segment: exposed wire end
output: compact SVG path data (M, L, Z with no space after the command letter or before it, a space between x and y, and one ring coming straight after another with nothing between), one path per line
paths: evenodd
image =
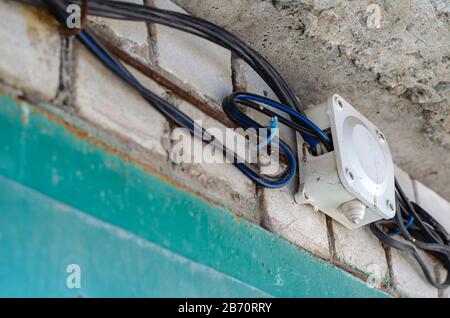
M271 118L269 124L268 129L270 133L268 137L261 143L257 145L257 150L261 150L262 149L268 145L273 141L277 134L278 128L278 117L276 116Z

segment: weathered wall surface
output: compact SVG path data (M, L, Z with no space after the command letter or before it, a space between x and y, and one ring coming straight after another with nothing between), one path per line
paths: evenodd
M351 232L310 207L296 204L293 195L296 190L295 182L288 187L275 190L257 188L233 166L204 164L185 165L172 162L170 155L174 145L170 137L175 127L142 98L119 80L74 39L66 39L61 36L52 18L36 10L10 1L0 0L0 83L4 90L33 102L40 101L54 105L46 107L56 116L90 137L122 154L129 160L162 176L167 180L262 227L297 246L396 296L447 297L446 291L439 291L428 283L415 262L403 254L383 247L367 228ZM446 149L423 134L423 105L406 98L404 92L393 93L377 80L378 76L350 57L357 46L347 31L329 35L328 40L313 33L304 17L302 21L289 3L273 5L270 1L235 1L211 1L177 1L188 9L219 23L236 33L274 62L301 96L309 103L320 102L334 92L340 92L380 126L389 137L397 163L409 169L413 176L429 175L443 186L450 158ZM266 85L238 59L225 50L207 42L161 26L95 18L91 26L147 65L175 82L217 110L222 99L234 90L242 89L261 94L265 91L271 95ZM395 172L408 196L430 211L447 227L450 203L400 169ZM195 119L202 119L207 125L224 127L219 121L136 70L131 69L148 88L174 104ZM146 4L177 11L184 10L168 0L149 0ZM332 25L319 19L315 31L319 34ZM308 12L316 14L328 12L310 6ZM433 259L427 258L430 266L441 271ZM56 174L51 180L58 183L61 177ZM428 177L419 179L428 185ZM143 221L147 211L140 211Z
M297 94L308 104L320 103L333 93L341 94L380 127L387 135L396 162L415 178L428 185L445 197L450 200L450 74L450 2L446 0L406 0L392 1L370 0L353 1L323 0L228 0L175 0L192 14L214 21L242 38L271 61L280 71ZM379 21L375 15L378 7L380 15Z

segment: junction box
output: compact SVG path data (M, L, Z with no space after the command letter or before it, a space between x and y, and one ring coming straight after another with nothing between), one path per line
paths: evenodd
M330 129L335 150L327 152L321 144L316 146L315 152L311 152L310 146L304 140L299 133L297 137L300 166L300 178L301 182L299 191L295 196L296 202L300 204L308 204L325 213L349 229L355 229L381 219L389 219L394 217L396 209L395 202L395 189L394 166L392 158L385 135L372 123L339 95L334 95L325 103L305 110L306 115L322 130Z

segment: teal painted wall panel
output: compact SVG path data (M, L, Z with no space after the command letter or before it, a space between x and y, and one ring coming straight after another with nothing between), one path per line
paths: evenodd
M227 275L274 296L287 297L373 297L386 296L382 292L371 289L363 282L329 264L317 259L254 225L235 217L223 208L213 206L190 193L181 190L138 166L79 137L64 126L53 121L34 107L23 103L19 104L10 97L0 95L0 174L37 191L53 199L150 242L183 257Z
M96 219L5 178L0 176L0 209L1 213L0 232L0 287L0 297L176 297L268 297L269 295L219 272L175 254L152 243ZM66 269L69 264L78 264L81 269L81 289L69 289L66 284L67 276Z

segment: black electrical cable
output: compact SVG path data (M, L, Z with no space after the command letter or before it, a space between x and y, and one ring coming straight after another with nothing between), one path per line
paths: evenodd
M89 15L118 19L160 24L193 34L215 43L233 52L243 59L256 71L275 93L282 103L304 114L300 106L300 102L281 76L270 63L259 54L235 36L214 24L204 20L188 15L127 2L100 0L89 0ZM31 4L46 7L46 0L17 0L17 1ZM81 5L81 0L60 0L60 5L64 7L72 3Z
M302 135L306 135L312 137L317 137L317 134L310 129L306 127L301 126L295 122L291 120L285 118L281 116L276 112L271 110L256 103L249 101L243 100L239 100L238 104L246 106L262 113L269 118L273 118L279 116L278 120L285 125L290 128L301 133ZM323 131L328 135L331 136L331 129L329 128Z
M314 139L318 140L324 144L328 151L333 151L332 138L303 115L269 98L249 93L235 92L223 100L223 108L227 114L231 114L230 110L234 109L234 113L240 112L239 117L244 117L243 113L239 111L238 104L250 107L263 113L272 113L274 117L278 115L266 108L269 107L276 109L281 112L292 117L293 119L297 119L297 121L287 120L280 116L280 121L285 123L293 129L303 134L314 137Z
M118 19L137 21L162 24L183 31L191 33L206 39L232 51L245 60L263 79L273 90L282 103L304 115L300 107L300 102L284 80L271 64L243 42L235 36L212 23L204 20L187 15L171 11L163 10L126 2L116 1L107 1L91 0L89 3L89 14ZM77 3L81 4L83 0L59 0L59 6L64 7L71 3ZM47 0L18 0L22 2L45 5ZM305 126L296 118L291 119L300 126ZM331 149L329 143L326 148ZM299 128L300 133L305 131ZM304 128L308 131L308 126Z
M442 289L447 289L450 285L450 237L445 228L423 209L418 205L409 201L407 197L396 179L396 201L397 211L394 219L386 220L382 220L375 222L370 225L372 231L378 239L386 245L412 255L417 261L428 281L437 288ZM447 276L441 283L435 273L434 268L430 269L423 258L418 252L416 248L418 248L433 254L442 264L447 271ZM392 233L393 229L398 230L404 240L402 241L395 239ZM407 228L404 221L412 216L414 220L414 226Z
M297 167L296 161L296 157L288 145L280 140L279 145L280 154L284 156L288 159L288 164L286 169L277 175L267 175L260 173L258 166L255 164L244 163L240 161L236 154L218 141L202 127L197 126L195 122L174 106L149 90L142 85L121 63L108 49L104 47L87 25L77 36L84 45L104 64L140 93L143 97L155 107L170 120L179 126L187 128L192 134L200 138L207 143L211 143L218 148L223 150L226 157L231 160L236 167L248 177L257 183L265 187L276 188L287 185L295 175ZM60 22L64 23L66 16L63 1L59 0L45 0L49 10L57 17ZM250 128L264 128L256 124Z
M183 14L120 1L89 0L89 14L109 18L160 24L190 33L215 43L233 52L242 58L258 73L274 92L282 103L304 115L300 107L300 102L277 71L260 55L232 34L207 21ZM396 180L396 202L397 212L395 218L388 220L382 220L371 224L372 231L384 244L410 254L416 259L430 283L439 288L447 288L450 284L450 276L448 273L444 282L440 284L417 251L416 247L434 254L441 262L449 274L450 264L450 237L446 230L430 215L418 205L410 202ZM83 43L101 60L164 114L179 125L187 127L192 132L195 127L193 121L169 103L143 87L96 38L92 31L87 27L78 36ZM292 161L292 152L286 144L280 141L280 149L289 159L290 167L277 176L262 176L255 165L249 165L241 164L236 166L247 176L265 186L282 185L287 184L295 172L296 160ZM250 107L272 117L277 115L273 111L249 100L235 100L236 94L225 99L223 104L224 110L230 118L244 127L262 127L239 110L237 104ZM294 118L290 120L280 117L280 122L308 137L318 138L329 150L331 146L326 133L320 132ZM70 3L82 4L82 0L15 0L47 8L59 17L60 21L64 14L64 8ZM206 142L215 142L214 138L203 130L202 139ZM394 238L398 233L407 241L401 241ZM235 160L237 154L231 154Z

